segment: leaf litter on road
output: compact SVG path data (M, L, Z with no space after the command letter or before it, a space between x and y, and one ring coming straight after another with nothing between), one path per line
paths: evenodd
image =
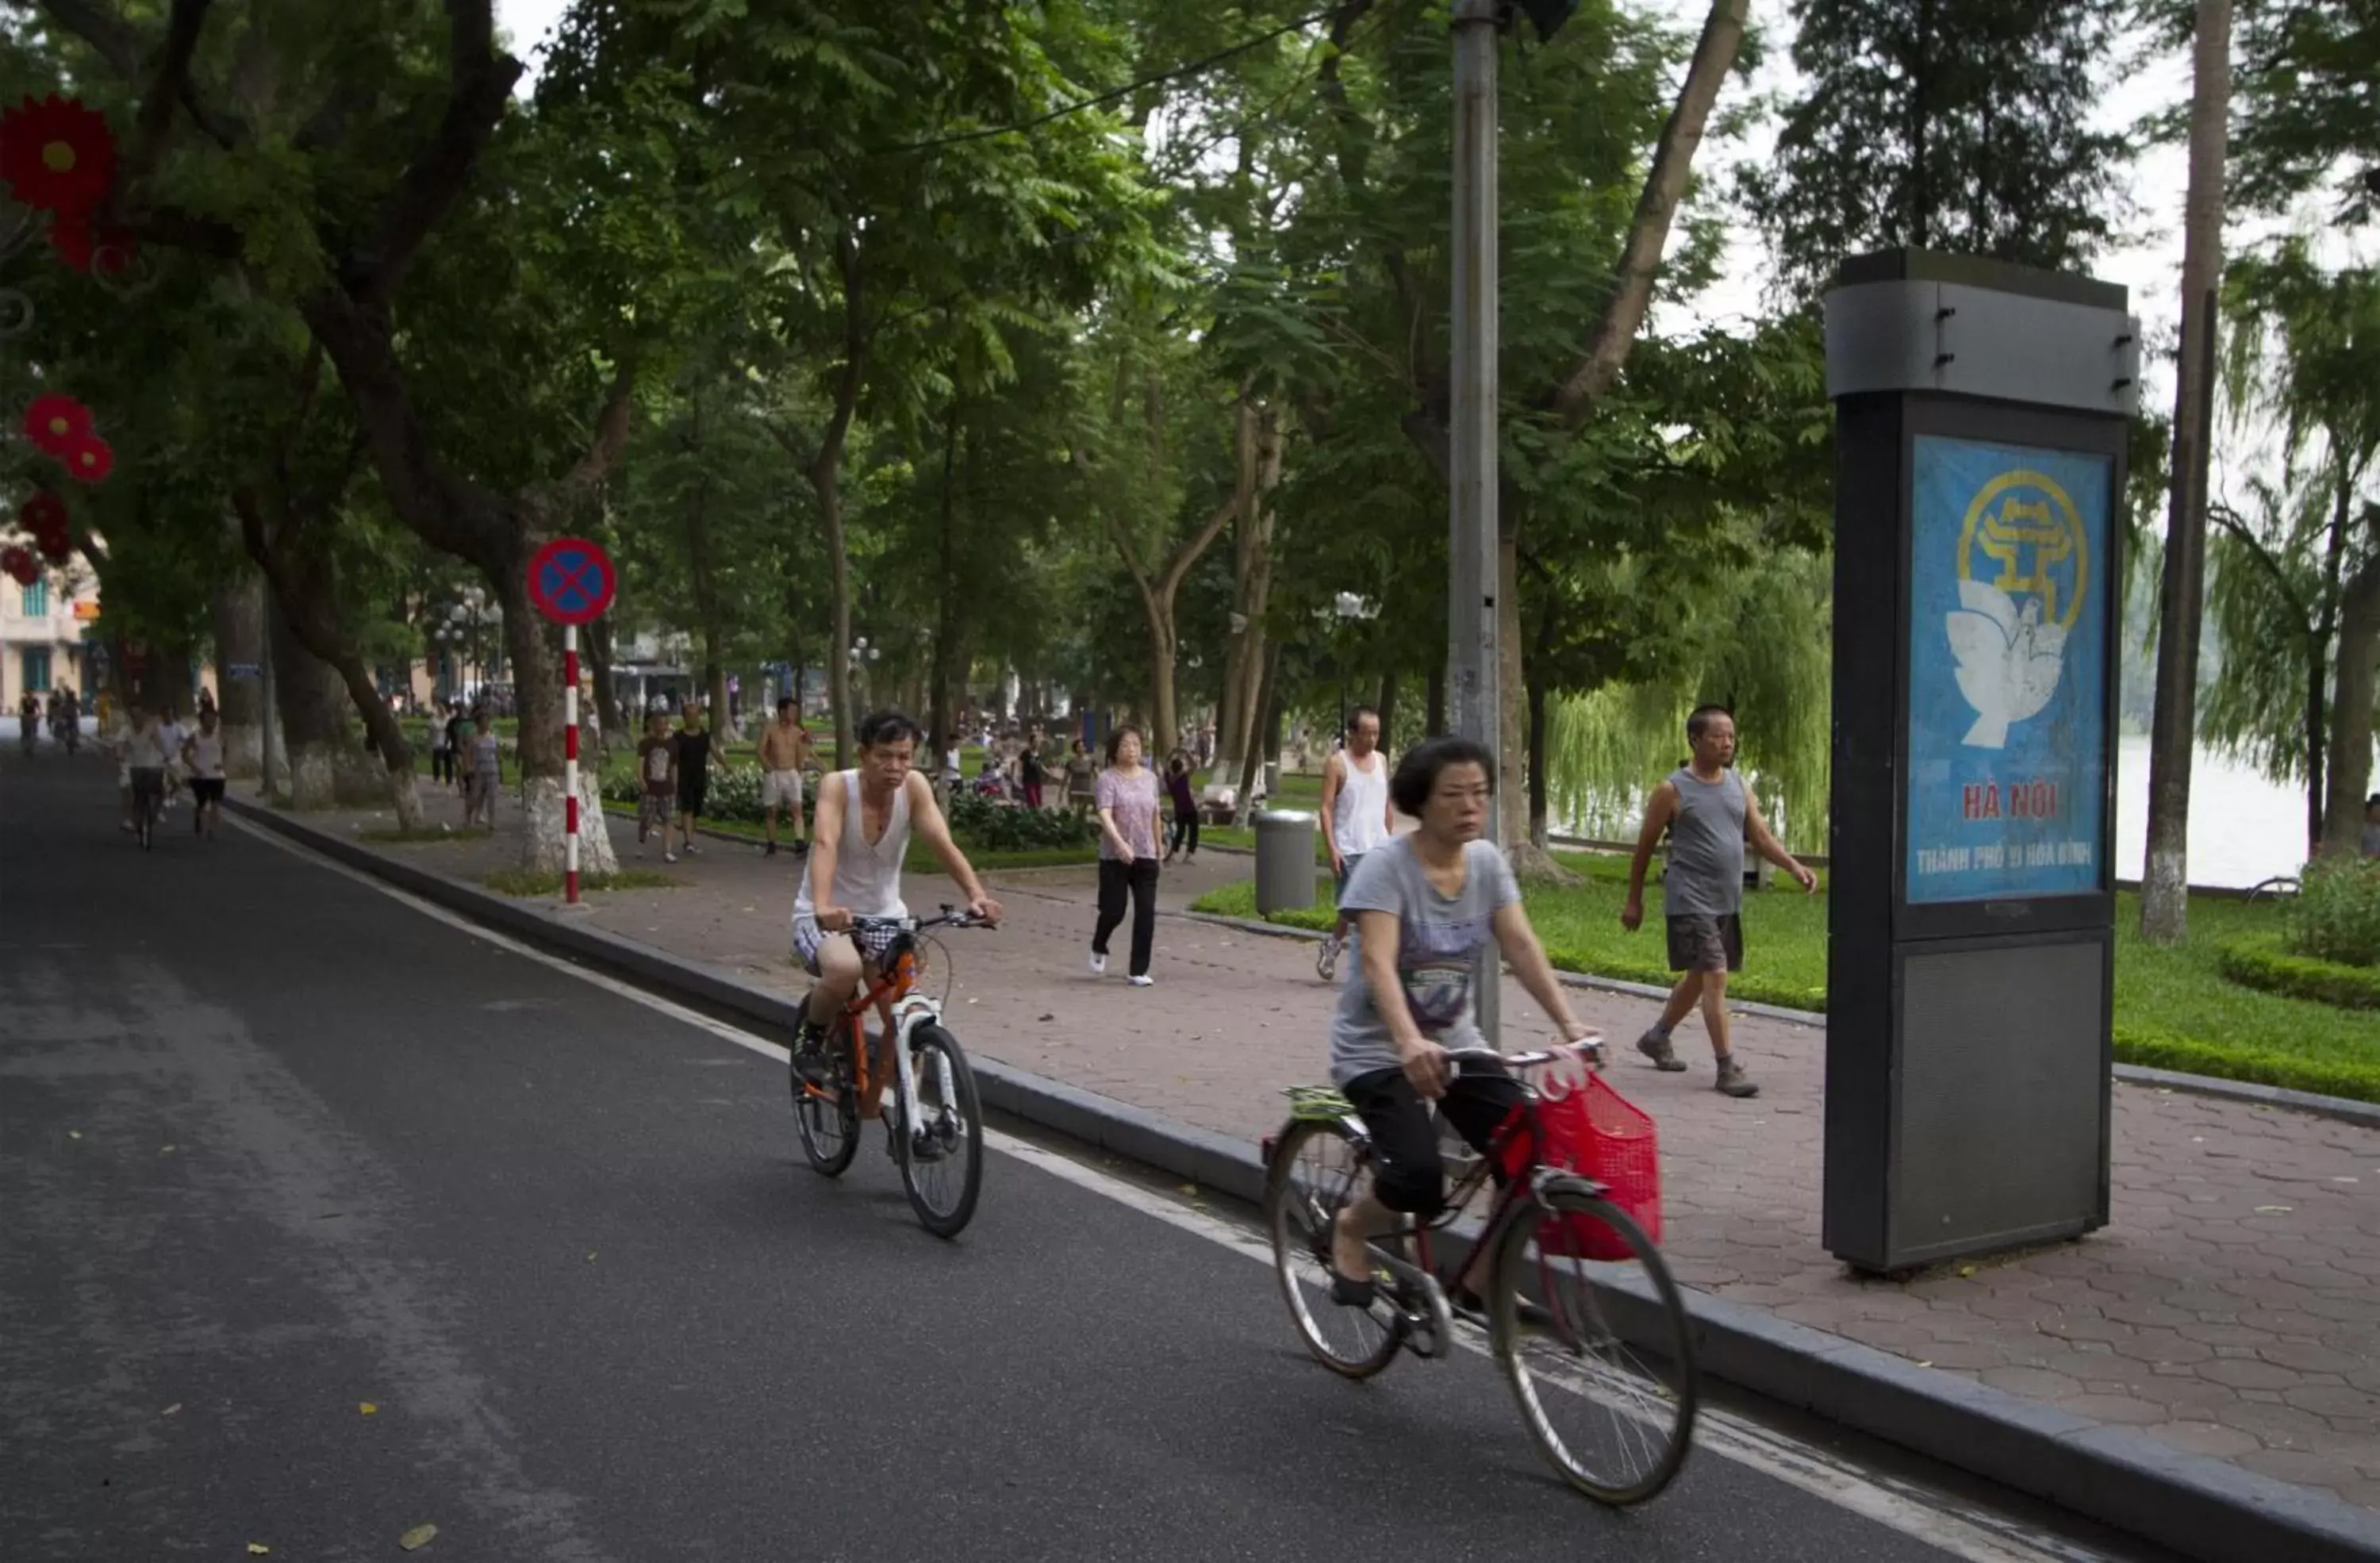
M399 1539L400 1548L407 1553L424 1546L438 1535L438 1527L432 1523L425 1523L412 1527L402 1533Z

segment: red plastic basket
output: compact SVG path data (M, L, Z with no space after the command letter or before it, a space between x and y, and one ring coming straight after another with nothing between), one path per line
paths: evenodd
M1543 1097L1536 1111L1546 1140L1537 1156L1543 1164L1588 1178L1606 1188L1608 1200L1633 1218L1657 1246L1661 1239L1661 1218L1657 1128L1653 1120L1596 1073L1583 1089ZM1566 1222L1577 1253L1591 1260L1615 1260L1629 1257L1631 1250L1609 1226L1589 1218L1572 1217ZM1508 1172L1526 1158L1525 1133L1512 1135L1505 1154Z

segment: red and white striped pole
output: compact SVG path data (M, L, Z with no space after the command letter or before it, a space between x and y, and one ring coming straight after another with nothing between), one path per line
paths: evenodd
M578 628L574 623L564 627L565 833L565 903L575 904L579 901L579 815L578 760L579 740L578 706Z

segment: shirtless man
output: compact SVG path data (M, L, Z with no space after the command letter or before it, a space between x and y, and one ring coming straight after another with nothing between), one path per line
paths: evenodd
M813 759L813 742L799 719L795 700L789 697L779 700L774 721L764 728L758 749L763 776L762 792L767 842L764 855L774 855L777 851L777 818L780 806L789 812L795 854L807 855L809 846L804 817L804 772Z

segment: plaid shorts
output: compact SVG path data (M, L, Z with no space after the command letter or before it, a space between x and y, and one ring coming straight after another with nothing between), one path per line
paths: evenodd
M831 934L820 928L813 917L797 914L793 922L794 951L803 968L814 976L820 975L817 958L820 948L827 939L844 937L853 939L861 952L864 963L870 967L880 966L884 954L903 931L894 927L881 924L862 924L844 934Z
M638 823L640 829L649 830L658 829L665 825L673 813L673 795L667 793L645 792L639 794L638 808Z

